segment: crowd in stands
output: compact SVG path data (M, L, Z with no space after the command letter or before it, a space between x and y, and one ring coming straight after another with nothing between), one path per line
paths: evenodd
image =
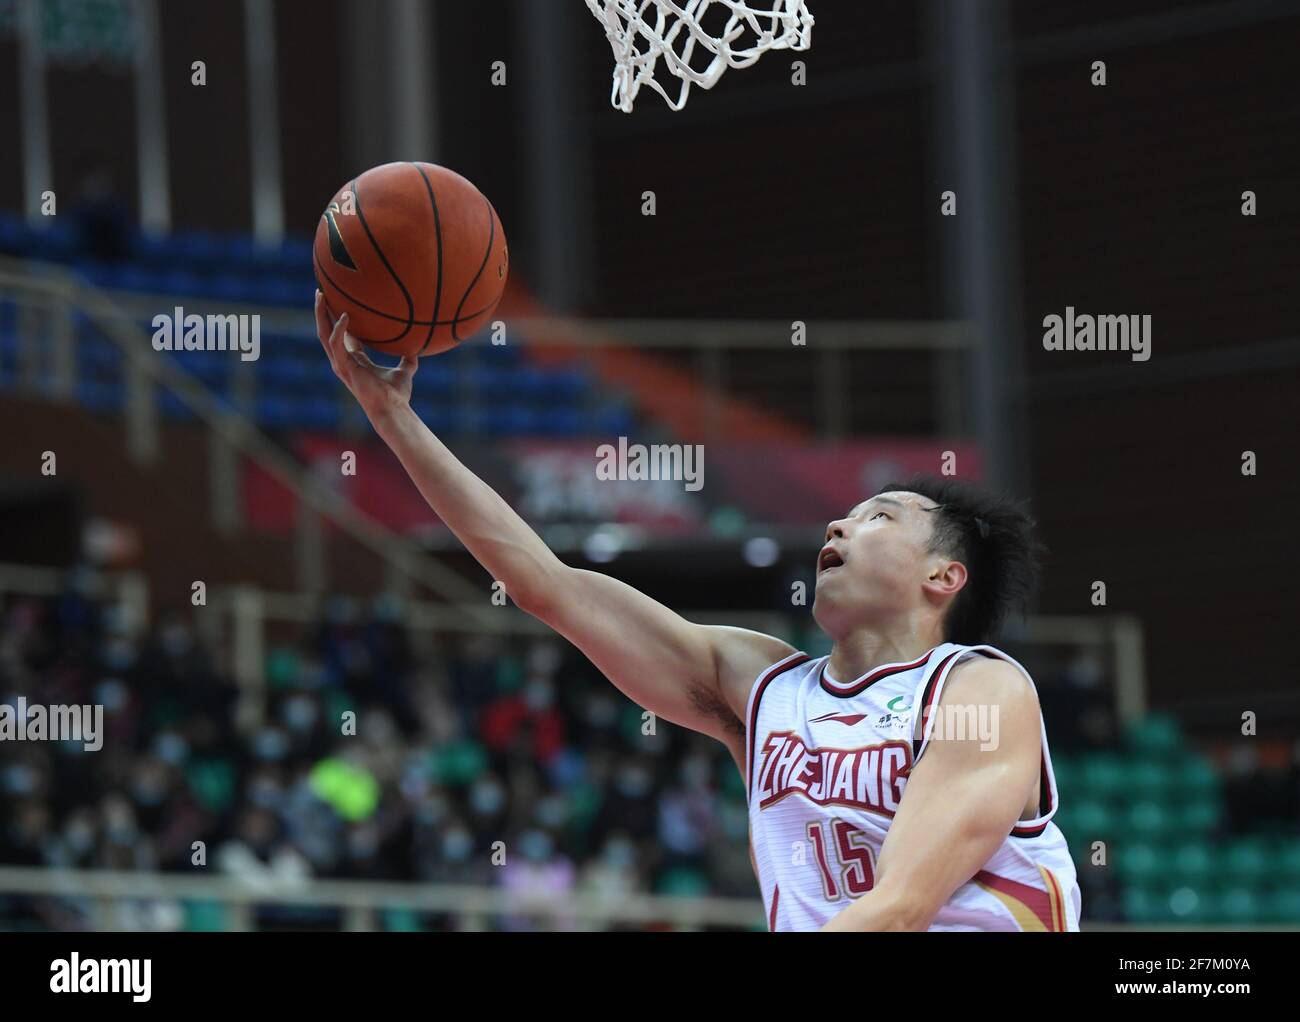
M756 891L747 854L744 788L729 755L712 741L643 714L561 642L456 636L439 643L432 655L414 656L409 634L383 600L366 609L340 597L299 641L274 647L268 655L263 719L250 721L221 654L204 645L187 615L168 615L137 642L113 609L72 589L57 598L10 597L4 604L0 646L0 702L103 705L103 748L90 753L71 742L0 743L0 865L175 871L218 870L258 883L299 881L309 876L501 885L512 890L695 893L744 896ZM195 842L202 842L206 866L195 865Z
M584 658L560 639L459 635L417 638L400 622L394 601L333 598L296 640L269 644L262 694L242 692L231 680L227 643L202 641L194 612L160 613L145 634L134 636L122 609L89 596L75 581L58 597L0 597L0 703L103 706L102 748L91 753L73 742L0 742L0 865L220 873L253 885L291 887L312 877L497 886L513 892L593 893L615 900L642 892L758 898L748 855L745 787L728 753L713 741L648 715L604 681ZM1234 836L1241 823L1225 810L1221 778L1161 717L1149 718L1142 733L1118 734L1101 662L1080 655L1033 665L1052 740L1062 806L1059 818L1079 865L1087 921L1236 917L1246 921L1300 908L1300 844L1281 820L1272 845ZM87 924L65 901L0 894L0 924L61 928ZM203 927L194 905L154 906L144 925ZM1123 852L1118 869L1092 868L1098 834ZM409 917L385 925L433 928L473 925L460 917ZM310 914L266 910L262 924L307 925ZM497 918L487 925L534 929L537 919ZM1260 783L1228 777L1228 795Z

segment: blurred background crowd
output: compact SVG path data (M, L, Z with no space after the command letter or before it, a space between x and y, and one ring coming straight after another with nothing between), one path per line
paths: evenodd
M206 865L254 887L290 889L314 877L500 886L521 895L587 893L614 900L634 894L753 896L743 781L722 745L642 713L560 639L462 636L424 642L419 654L391 596L364 603L336 596L297 641L274 645L265 658L265 719L241 727L238 688L185 613L166 614L140 639L130 639L109 605L78 590L75 573L61 596L7 598L0 635L0 698L54 704L102 704L104 749L89 755L76 743L0 743L0 864L187 872ZM1078 860L1088 920L1270 922L1300 919L1300 844L1294 837L1300 774L1291 762L1213 761L1213 751L1191 747L1169 718L1155 715L1126 730L1117 725L1101 662L1086 654L1055 661L1032 649L1022 653L1038 677L1063 803L1058 819ZM122 906L139 923L166 928L221 928L224 919L217 905L159 900ZM0 920L13 927L79 926L75 899L0 896ZM260 908L262 926L338 926L334 910ZM464 927L469 921L390 911L389 928ZM1098 869L1090 836L1102 838L1126 864L1122 870ZM536 922L505 917L488 925L534 929Z

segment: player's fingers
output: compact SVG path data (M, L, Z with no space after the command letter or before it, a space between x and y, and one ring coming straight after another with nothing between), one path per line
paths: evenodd
M326 343L326 348L330 355L331 363L338 375L346 380L351 361L346 346L350 339L347 334L348 315L345 311L335 323Z
M419 363L419 357L415 355L403 355L397 368L399 372L413 376L418 369Z
M334 326L331 322L322 292L317 289L315 303L315 316L319 340L332 365L337 369L337 361L335 355L335 349L332 345Z
M315 293L314 308L318 337L323 343L329 338L333 328L333 324L322 292L318 288Z
M373 362L360 344L351 335L347 334L345 329L342 336L342 343L346 353L346 358L359 367L372 371L378 371L379 367ZM346 318L346 312L342 318Z

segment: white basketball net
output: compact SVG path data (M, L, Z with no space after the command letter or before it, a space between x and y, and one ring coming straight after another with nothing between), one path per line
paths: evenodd
M604 27L615 56L611 102L615 108L631 113L640 86L647 85L660 94L674 111L685 106L692 83L708 90L716 83L727 67L744 68L754 63L764 52L774 49L807 50L814 21L803 0L586 0L588 6ZM681 81L675 100L655 78L656 66L662 56L666 68ZM706 15L719 34L710 34L704 27Z

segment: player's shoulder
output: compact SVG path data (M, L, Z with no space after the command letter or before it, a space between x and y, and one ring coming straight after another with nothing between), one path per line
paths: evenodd
M789 661L793 663L804 655L789 643L772 635L749 629L732 626L710 626L709 630L718 678L728 702L742 713L751 689L761 675L774 666Z
M955 655L944 686L943 701L976 701L1008 705L1022 704L1028 707L1037 707L1038 700L1034 685L1027 670L1010 656L991 646L968 646L954 645L949 647Z

